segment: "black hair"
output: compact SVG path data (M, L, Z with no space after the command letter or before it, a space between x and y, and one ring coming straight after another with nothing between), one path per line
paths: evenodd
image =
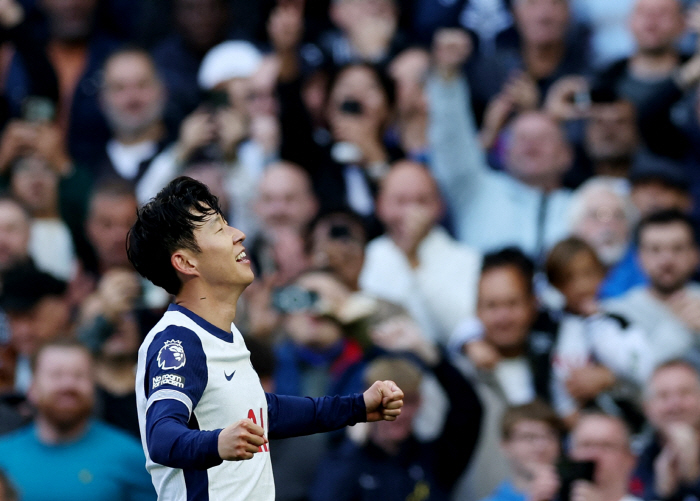
M194 252L201 252L194 236L194 230L215 214L223 215L217 197L210 192L205 184L183 175L173 180L151 200L137 211L137 220L127 234L127 255L134 268L144 277L174 295L180 292L182 284L171 262L172 253L180 249L188 249Z
M692 219L686 214L676 209L669 209L652 213L643 218L639 223L636 229L635 236L635 242L638 247L641 243L641 235L644 230L650 226L659 225L666 225L679 223L687 227L692 239L693 244L697 246L697 233Z
M497 268L512 267L516 269L521 275L524 280L530 294L534 294L533 282L535 267L533 261L529 258L517 247L507 247L499 251L490 253L484 255L482 263L481 274L483 275L487 272Z
M330 98L332 91L340 77L347 69L358 67L365 68L371 71L375 76L387 100L388 109L392 109L395 103L396 97L396 84L392 77L390 77L383 67L366 62L352 62L339 67L331 72L327 83L326 92L326 97L327 103Z

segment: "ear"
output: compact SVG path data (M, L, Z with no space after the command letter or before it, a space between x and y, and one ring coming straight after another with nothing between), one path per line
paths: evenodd
M199 273L197 269L197 259L193 252L186 249L179 249L171 255L171 264L177 273L190 277L199 276Z

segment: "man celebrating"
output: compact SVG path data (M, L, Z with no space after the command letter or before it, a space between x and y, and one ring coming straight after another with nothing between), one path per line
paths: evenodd
M138 212L138 219L127 236L129 260L142 275L175 296L175 302L148 335L139 351L136 391L142 441L147 457L147 465L160 499L208 499L273 500L275 495L269 451L268 438L282 438L332 430L363 421L395 420L401 411L403 392L391 381L376 382L364 393L345 397L301 398L264 393L241 334L233 324L238 298L254 277L243 244L245 234L226 224L216 199L203 184L181 176L174 180ZM230 461L249 460L237 465Z

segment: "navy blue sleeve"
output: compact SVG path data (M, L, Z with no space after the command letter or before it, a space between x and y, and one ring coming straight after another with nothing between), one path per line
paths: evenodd
M200 431L193 413L206 387L208 378L207 361L199 337L189 329L176 326L170 326L155 336L149 347L147 354L145 374L143 384L147 398L146 415L146 442L151 459L160 464L175 468L207 468L221 463L218 453L218 437L220 430Z
M363 394L359 393L348 396L329 396L317 398L305 397L298 397L266 393L268 407L269 439L275 439L286 438L336 430L346 426L366 421L366 409Z
M206 469L221 464L222 460L218 453L218 438L221 430L203 431L188 428L189 411L183 403L170 399L156 401L148 410L146 418L147 423L146 433L149 455L154 462L173 468L190 469Z

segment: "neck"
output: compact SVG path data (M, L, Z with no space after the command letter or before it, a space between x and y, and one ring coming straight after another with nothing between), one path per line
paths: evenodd
M46 205L46 206L33 211L32 216L37 219L60 219L57 204L52 203Z
M525 345L517 345L519 346L501 347L496 347L499 354L504 358L515 358L524 354L525 352Z
M541 44L526 44L523 48L523 58L528 72L534 79L538 80L546 77L552 74L560 63L564 55L566 48L564 42L552 42Z
M639 52L631 58L629 66L631 72L636 78L643 79L654 79L666 77L673 72L679 64L680 60L678 52L674 48L669 48L664 50Z
M157 121L141 129L134 130L115 131L115 140L124 145L131 145L149 141L157 142L163 138L165 133L164 123Z
M186 308L210 323L227 332L231 332L231 325L235 319L237 303L238 299L243 291L243 289L234 289L218 290L213 287L207 287L197 284L194 280L183 285L183 289L176 297L175 303Z
M65 429L58 428L42 415L40 414L35 418L35 423L39 440L45 444L54 445L75 440L84 434L87 428L88 418L83 419L71 426Z

